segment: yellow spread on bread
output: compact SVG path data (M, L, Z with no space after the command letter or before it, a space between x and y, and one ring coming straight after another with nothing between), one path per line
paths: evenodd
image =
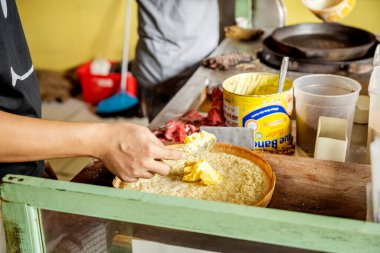
M216 141L216 136L212 134L205 131L202 131L198 133L194 133L184 138L184 148L185 152L187 152L191 154L197 154L197 153L209 150L215 143Z
M206 185L213 185L219 183L222 179L219 172L215 170L211 167L207 161L201 160L200 161L192 162L185 162L184 175L182 179L182 180L188 182L196 182L200 181L202 183Z
M219 183L222 179L219 173L210 166L206 161L202 160L195 160L197 161L186 162L183 170L184 174L182 181L191 182L200 182L206 185L213 185ZM205 131L201 131L200 133L194 133L184 138L184 151L194 155L204 152L208 150L215 144L216 140L216 136L212 134Z

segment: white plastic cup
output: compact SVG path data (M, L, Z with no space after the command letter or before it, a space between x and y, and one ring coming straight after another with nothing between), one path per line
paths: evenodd
M295 110L296 114L296 138L298 146L307 152L314 153L316 137L318 128L318 121L320 116L339 118L346 119L348 123L348 143L350 143L355 109L361 87L360 83L352 79L343 76L324 74L314 74L300 77L295 80L294 83Z

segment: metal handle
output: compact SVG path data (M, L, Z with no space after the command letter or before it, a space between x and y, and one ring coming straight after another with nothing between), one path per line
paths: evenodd
M289 57L284 57L282 61L282 65L281 65L279 81L278 86L278 93L281 93L283 89L286 77L289 61Z

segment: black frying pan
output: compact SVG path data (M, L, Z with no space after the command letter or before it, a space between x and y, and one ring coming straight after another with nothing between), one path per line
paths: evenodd
M298 58L314 58L326 61L344 61L357 59L366 55L368 51L376 42L376 37L371 33L364 30L335 23L306 23L296 25L288 26L276 29L273 33L272 37L278 48L285 54L295 55Z
M344 73L345 74L353 73L360 74L368 72L372 70L373 59L374 51L375 53L376 44L368 51L366 55L361 58L350 61L326 61L320 60L313 58L298 58L292 54L288 54L286 55L280 52L279 52L277 43L274 42L272 37L267 37L263 42L263 47L258 53L258 58L263 62L273 68L279 69L281 65L283 57L287 56L291 57L289 63L288 70L292 71L308 73L340 74Z

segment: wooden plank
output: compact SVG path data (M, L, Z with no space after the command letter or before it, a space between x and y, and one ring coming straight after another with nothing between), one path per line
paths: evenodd
M366 185L371 179L371 173L370 166L366 165L345 163L330 161L326 161L309 158L295 157L276 155L265 153L257 153L268 161L276 175L277 181L273 197L269 207L273 208L311 213L340 217L364 220L366 219Z
M89 185L22 176L9 175L4 178L5 183L1 185L2 196L4 200L19 203L24 203L33 207L45 209L117 220L193 232L285 246L314 250L340 252L377 252L380 247L380 225L361 221L286 211L267 208L261 208L215 202L172 197Z

